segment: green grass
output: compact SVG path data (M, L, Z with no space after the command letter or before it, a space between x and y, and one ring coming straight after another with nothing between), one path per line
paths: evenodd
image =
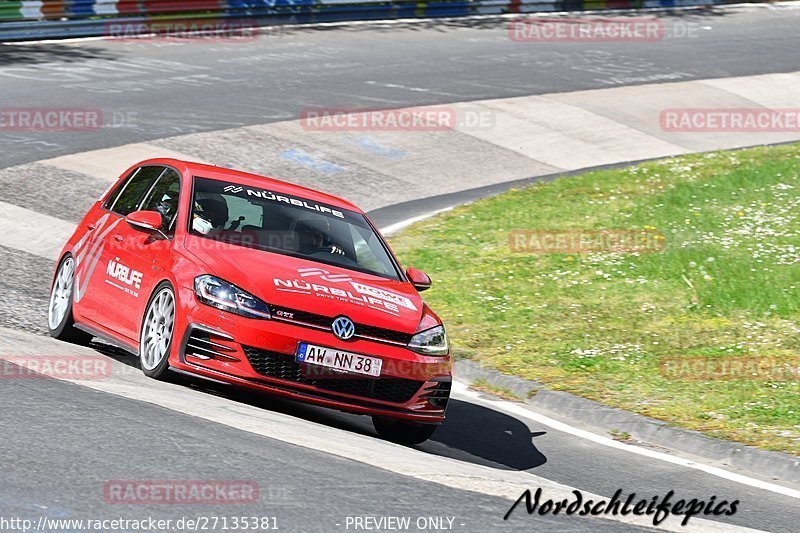
M593 172L519 190L463 206L417 224L392 239L392 246L405 263L428 271L435 284L424 296L446 322L456 358L472 358L503 372L542 382L552 389L567 391L722 438L800 455L800 390L798 380L708 379L678 379L661 372L662 360L766 357L798 367L800 359L800 144L687 156L642 164L628 169ZM509 245L510 230L607 230L644 230L663 233L663 251L641 254L602 252L584 254L512 252Z

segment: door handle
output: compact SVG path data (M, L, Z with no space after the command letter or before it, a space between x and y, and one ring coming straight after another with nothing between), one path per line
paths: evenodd
M120 235L115 235L114 238L115 240L120 242L124 240L124 237Z

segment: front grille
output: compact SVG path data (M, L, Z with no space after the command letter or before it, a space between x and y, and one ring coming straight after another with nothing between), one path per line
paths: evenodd
M331 330L331 325L335 317L329 317L324 315L275 306L271 306L271 312L274 318L280 320L292 323L302 323L298 325L310 325L320 329ZM375 340L397 344L407 345L414 335L393 330L357 323L355 323L355 337L368 337Z
M270 306L271 314L276 317L288 321L296 321L317 326L321 328L326 328L330 329L331 325L333 319L322 315L288 308L274 306Z
M355 336L364 336L380 340L406 345L409 343L413 335L391 330L371 326L360 324L355 324Z
M313 386L323 390L394 403L404 403L409 401L425 382L396 378L365 378L349 376L344 377L317 366L297 363L293 356L243 345L244 351L252 367L260 374L271 378Z

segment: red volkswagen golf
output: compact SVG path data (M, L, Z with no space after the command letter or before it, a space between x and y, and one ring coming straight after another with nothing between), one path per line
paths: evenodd
M281 181L227 169L170 159L151 159L133 167L92 207L63 249L52 286L47 320L52 337L79 342L97 335L138 354L141 368L148 377L163 378L172 370L350 412L371 415L378 434L392 441L417 444L429 438L444 418L451 387L451 362L446 334L440 318L420 299L419 292L430 288L430 277L415 269L403 271L384 239L362 211L345 200Z

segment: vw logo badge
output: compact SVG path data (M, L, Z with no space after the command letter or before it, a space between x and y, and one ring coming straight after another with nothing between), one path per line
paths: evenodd
M335 336L342 340L347 340L354 336L355 330L355 326L351 319L344 316L340 316L335 319L332 324L332 330Z

